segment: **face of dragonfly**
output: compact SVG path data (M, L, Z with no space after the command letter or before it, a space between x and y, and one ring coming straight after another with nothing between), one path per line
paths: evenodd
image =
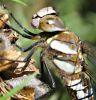
M38 11L36 15L35 13L32 18L32 23L31 23L33 27L38 28L44 31L50 32L57 31L64 31L65 30L63 22L56 14L56 11L51 7L47 7L45 8L44 8Z

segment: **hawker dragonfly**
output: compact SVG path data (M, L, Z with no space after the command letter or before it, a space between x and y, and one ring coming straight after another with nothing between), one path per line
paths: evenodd
M27 48L23 48L17 45L18 48L25 52L26 51L30 50L29 55L28 53L27 57L23 60L27 62L25 66L24 66L22 70L24 70L27 66L30 61L31 57L37 49L39 47L43 48L40 58L41 66L41 79L44 79L44 67L45 67L50 77L51 83L52 83L52 87L55 87L55 82L53 77L48 67L48 64L47 59L51 61L53 63L53 67L55 67L57 71L64 80L64 84L68 90L71 100L95 100L94 94L95 90L93 90L95 81L96 79L95 73L96 67L95 69L96 63L95 59L96 57L95 51L96 53L96 48L90 45L89 43L81 41L79 37L73 32L69 30L65 27L63 22L57 14L57 12L52 8L54 7L45 7L40 10L35 14L32 17L32 26L35 28L42 29L40 30L44 31L38 34L35 34L31 32L21 25L13 15L11 12L10 15L26 34L27 35L22 34L15 29L11 27L11 26L7 24L8 26L14 30L20 35L21 35L26 38L30 39L34 39L35 38L39 40ZM86 57L88 61L90 61L93 65L94 63L94 67L92 68L86 64Z

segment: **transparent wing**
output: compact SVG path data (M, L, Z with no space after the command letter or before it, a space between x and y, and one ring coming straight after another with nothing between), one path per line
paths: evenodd
M92 84L92 86L94 90L95 96L96 94L96 46L95 46L90 43L86 41L82 42L82 52L86 55L85 59L85 63L87 63L86 68L85 66L86 73L90 76Z
M96 100L96 84L92 79L91 81L93 89L94 96L94 100Z
M94 46L90 43L86 41L82 42L82 47L83 53L87 54L87 58L90 62L96 66L96 46Z

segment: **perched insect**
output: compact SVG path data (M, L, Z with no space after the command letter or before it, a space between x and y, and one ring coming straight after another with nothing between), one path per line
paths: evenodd
M90 69L91 68L86 65L84 56L82 55L86 54L88 59L93 63L95 63L96 64L95 60L92 58L94 57L96 58L94 51L92 55L92 53L89 53L93 51L94 50L88 49L86 47L90 48L91 46L87 44L89 43L83 42L81 41L78 36L75 35L75 33L68 30L66 28L64 25L62 20L57 15L55 10L51 7L47 7L40 10L35 14L33 15L32 20L32 26L33 26L42 30L44 31L37 35L29 31L20 24L13 15L14 14L10 14L11 16L20 27L27 33L26 36L22 36L29 39L33 37L41 37L38 42L37 42L33 44L29 47L27 48L23 48L18 46L22 51L26 51L30 50L29 54L28 55L25 59L24 61L28 61L27 62L23 69L24 70L28 64L30 60L32 55L34 52L38 47L42 47L43 48L43 52L42 50L40 60L41 62L41 70L42 78L44 75L44 67L46 68L49 75L52 83L52 87L55 87L55 83L51 73L48 67L48 64L47 59L49 59L53 64L53 65L64 79L64 83L68 90L71 98L73 100L94 100L93 91L92 85L90 80L93 79L95 80L96 78L93 71L88 69Z
M32 24L35 28L37 28L41 29L46 32L54 32L49 34L52 34L52 37L47 38L46 42L45 42L47 46L43 52L43 55L41 59L42 59L43 63L47 66L47 63L45 58L51 59L51 60L56 68L57 66L58 71L63 78L64 79L64 83L67 88L69 93L72 100L94 100L93 91L93 89L91 83L90 78L84 71L84 63L85 61L83 55L84 52L81 50L86 50L82 47L84 47L83 43L80 41L79 37L75 35L75 33L68 30L64 27L63 22L56 14L56 12L54 12L52 8L48 7L43 9L38 12L36 13L38 14L33 15ZM55 32L56 34L53 33Z

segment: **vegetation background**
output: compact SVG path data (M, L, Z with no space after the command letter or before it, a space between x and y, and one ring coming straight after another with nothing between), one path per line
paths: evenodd
M52 6L56 8L65 24L69 29L77 34L81 39L82 40L86 40L92 42L95 46L96 44L96 0L21 0L22 2L25 2L26 5L23 5L19 3L13 2L14 1L20 1L20 0L7 0L3 0L3 2L9 9L10 12L12 12L22 25L34 33L39 33L40 31L41 30L34 29L32 28L30 23L31 23L32 14L36 13L38 10L44 7L48 6ZM65 88L62 89L61 82L57 82L58 86L59 89L54 92L48 99L49 100L68 100L68 95L66 95ZM20 38L17 42L20 46L26 47L31 44L31 40L25 39L21 37ZM33 56L36 60L36 66L40 67L39 56L39 51L41 50L37 50L38 52ZM13 26L19 30L23 33L25 34L25 33L21 31L21 30L14 21L10 18L12 26ZM0 0L1 2L2 0Z

